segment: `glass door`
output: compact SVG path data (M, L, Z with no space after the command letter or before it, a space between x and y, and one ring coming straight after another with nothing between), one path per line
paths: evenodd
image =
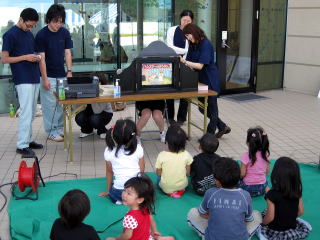
M217 64L219 69L221 86L222 93L235 93L253 91L255 90L256 68L257 51L258 33L257 35L259 13L258 9L259 1L249 0L220 0L218 5L219 13L218 20L217 43L216 47L217 51Z

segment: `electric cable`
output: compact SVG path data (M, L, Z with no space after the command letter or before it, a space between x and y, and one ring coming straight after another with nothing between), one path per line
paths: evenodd
M40 157L39 162L39 164L46 155L47 151L47 148L48 138L47 136L45 143L44 152L42 156ZM58 104L58 102L57 102L54 109L53 115L51 120L51 124L49 134L50 136L53 126L53 121L56 111Z
M106 226L103 230L97 231L97 233L103 233L104 232L109 228L119 222L123 220L123 217L121 217L121 218L117 220Z
M0 209L0 213L4 209L8 201L7 197L1 190L2 187L6 186L11 185L10 190L12 196L20 198L14 193L14 190L18 182L19 181L14 181L13 183L13 179L15 175L18 171L15 171L12 176L11 181L8 183L7 183L0 185L0 195L3 197L4 201L4 202ZM61 173L53 175L52 175L42 178L45 179L58 176L61 175L70 175L75 176L75 179L78 179L78 175L74 173L70 173L64 172L65 173ZM32 193L31 190L24 196L27 196Z

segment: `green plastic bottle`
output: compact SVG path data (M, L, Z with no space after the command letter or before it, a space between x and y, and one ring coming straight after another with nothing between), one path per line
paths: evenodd
M9 114L11 118L15 117L15 110L13 104L10 104L9 109Z
M63 79L59 79L58 86L58 94L59 100L65 100L65 90L64 86Z

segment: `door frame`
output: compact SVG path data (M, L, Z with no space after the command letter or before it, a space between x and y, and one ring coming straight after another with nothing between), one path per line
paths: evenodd
M257 67L258 59L258 51L259 29L260 0L250 0L253 1L252 24L252 36L251 43L252 41L251 50L251 67L250 72L249 87L238 88L230 89L226 89L226 64L227 54L226 48L221 48L222 42L222 31L227 31L228 25L228 0L217 0L217 13L216 40L216 51L217 55L216 58L216 63L219 70L220 85L221 91L220 95L228 94L232 94L250 92L256 92Z

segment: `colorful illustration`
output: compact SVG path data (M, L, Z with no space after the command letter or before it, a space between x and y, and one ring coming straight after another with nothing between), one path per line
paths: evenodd
M171 85L172 83L172 63L143 63L142 66L142 86L165 85Z

